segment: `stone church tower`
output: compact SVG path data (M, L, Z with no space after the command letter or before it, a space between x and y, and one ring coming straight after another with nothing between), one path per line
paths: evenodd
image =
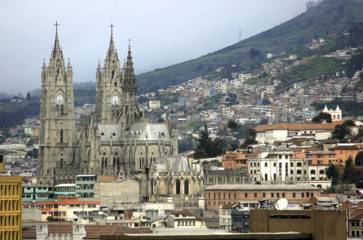
M122 69L121 68L116 48L114 44L112 26L111 24L111 35L109 48L102 69L100 64L98 65L96 75L96 120L98 124L108 125L113 124L120 124L128 128L129 128L131 124L139 120L141 116L141 113L135 101L136 89L136 84L130 47L129 48L127 60Z
M58 24L56 22L56 29L55 40L48 66L43 62L41 78L42 78L41 89L40 123L41 127L40 144L40 173L42 177L40 181L43 183L48 183L52 184L59 181L67 181L70 175L69 171L74 163L74 142L75 138L74 134L75 130L74 104L73 89L73 72L70 62L65 66L62 50L60 46L57 28Z

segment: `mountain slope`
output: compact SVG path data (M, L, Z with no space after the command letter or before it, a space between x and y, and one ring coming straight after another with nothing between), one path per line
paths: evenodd
M220 66L229 66L233 64L241 65L242 69L247 68L252 61L250 57L250 49L253 48L259 49L264 56L267 53L279 54L283 52L287 52L305 44L311 41L314 36L325 36L328 32L343 31L347 30L352 23L363 21L363 0L326 0L317 6L296 17L269 30L230 46L199 58L142 74L138 76L140 92L154 91L163 87L178 84L193 78L210 73Z

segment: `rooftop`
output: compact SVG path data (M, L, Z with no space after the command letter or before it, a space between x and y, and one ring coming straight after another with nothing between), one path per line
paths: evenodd
M257 126L255 129L257 132L261 132L271 130L287 130L291 131L312 130L334 130L336 125L338 125L342 123L343 122L338 121L337 122L327 123L320 123L322 124L316 123L303 123L299 124L293 123L270 124L262 125Z
M319 188L306 184L225 184L223 185L214 185L206 187L205 190L319 190Z

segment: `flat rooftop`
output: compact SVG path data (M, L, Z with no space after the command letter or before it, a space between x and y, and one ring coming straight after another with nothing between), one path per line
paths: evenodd
M141 239L150 240L169 240L171 239L178 240L228 240L232 239L251 240L312 240L313 239L311 234L301 233L295 232L273 233L228 233L220 231L219 234L209 230L203 233L197 234L189 229L180 229L178 230L170 231L169 233L164 231L160 232L156 231L156 233L148 234L128 234L116 236L114 235L104 235L99 239L106 240L137 240Z
M206 187L205 190L257 190L314 190L312 191L321 190L317 187L316 187L306 184L220 184L218 185L214 185Z

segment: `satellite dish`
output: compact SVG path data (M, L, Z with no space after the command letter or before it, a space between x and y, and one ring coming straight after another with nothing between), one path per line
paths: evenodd
M286 198L282 198L278 200L275 204L275 209L278 210L285 210L288 206L288 200Z

